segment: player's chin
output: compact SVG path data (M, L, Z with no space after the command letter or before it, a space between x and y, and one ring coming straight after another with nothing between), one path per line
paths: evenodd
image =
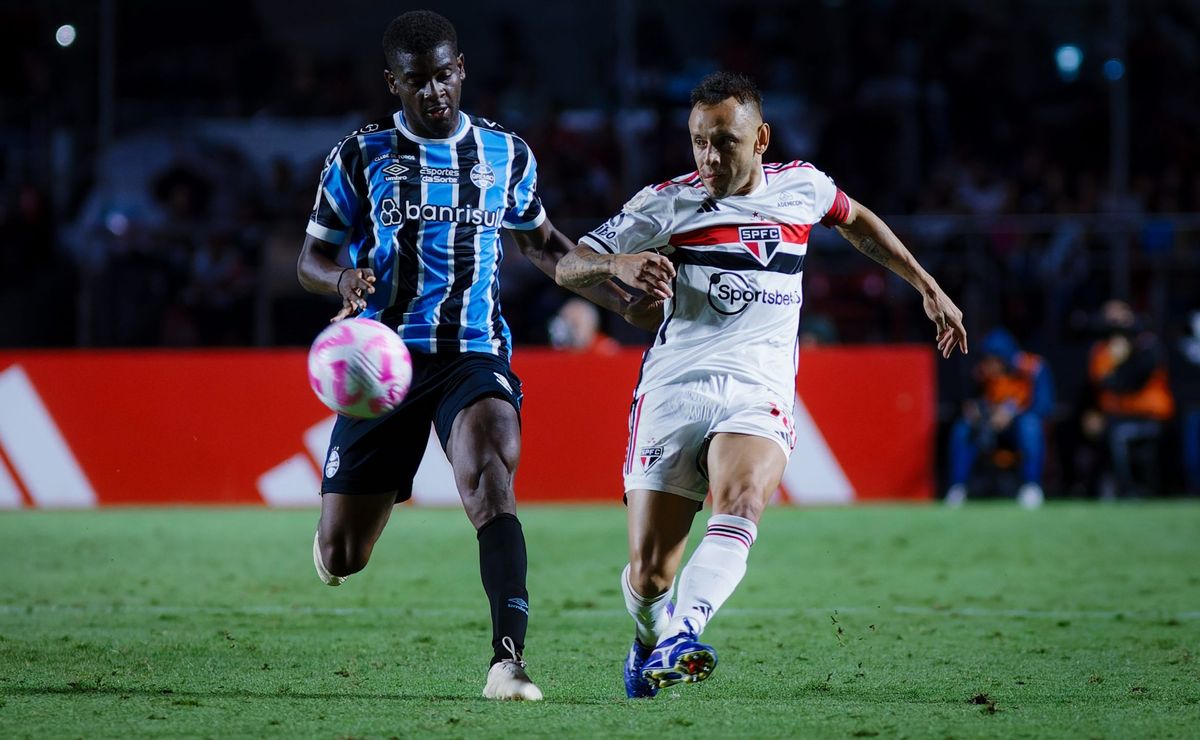
M427 129L435 133L440 138L449 137L458 121L458 109L453 107L444 107L430 111L422 111L420 115L421 120Z

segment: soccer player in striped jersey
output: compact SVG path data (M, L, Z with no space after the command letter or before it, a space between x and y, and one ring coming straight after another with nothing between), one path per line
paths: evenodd
M818 224L834 228L865 254L901 276L923 295L925 312L935 325L938 348L947 357L954 348L968 349L960 311L881 219L838 189L828 177L806 162L762 164L771 129L762 119L761 96L752 82L738 75L716 73L704 79L693 92L689 125L697 171L639 192L619 213L587 235L557 266L557 282L573 289L599 284L613 277L655 295L670 295L663 303L665 317L644 360L631 412L629 448L624 469L630 558L620 583L637 632L625 664L625 685L629 697L653 697L661 687L704 680L716 666L716 649L698 640L703 630L742 579L764 507L778 487L795 440L792 412L797 367L802 275L810 230ZM693 519L710 491L713 504L705 535L680 574L671 613L672 588Z
M536 161L526 142L494 123L459 111L465 67L452 23L434 12L413 10L396 18L384 33L385 81L401 107L391 116L365 125L335 145L326 162L298 265L299 280L310 291L341 296L342 308L333 320L355 315L376 319L396 329L413 355L414 381L409 394L397 410L374 421L337 417L324 470L321 513L314 545L314 562L320 579L334 587L365 566L395 504L408 499L432 424L450 461L468 518L477 530L482 582L490 602L493 654L483 694L489 698L539 700L543 695L526 672L523 657L529 608L526 549L512 485L520 451L521 382L510 369L511 335L500 312L498 275L502 253L499 230L508 229L523 253L552 278L557 261L575 245L551 226L538 195ZM580 294L631 319L629 295L610 283ZM341 248L348 247L350 267L336 262Z

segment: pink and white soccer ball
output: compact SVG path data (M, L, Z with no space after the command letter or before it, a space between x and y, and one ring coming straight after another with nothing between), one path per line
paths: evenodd
M310 386L324 404L337 413L356 418L376 418L396 408L408 393L412 379L412 366L410 353L396 331L377 321L359 318L351 318L334 323L321 332L314 341L308 355L308 373Z

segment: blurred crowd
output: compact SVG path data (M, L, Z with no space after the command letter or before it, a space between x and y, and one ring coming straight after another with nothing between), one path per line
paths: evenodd
M1106 500L1152 496L1166 490L1179 490L1200 496L1200 310L1189 313L1187 331L1165 342L1124 301L1110 300L1103 305L1090 328L1093 338L1079 367L1053 366L1045 357L1023 349L1005 328L991 329L975 347L979 356L973 368L974 386L949 429L946 444L946 504L960 506L971 496L1014 496L1023 507L1036 508L1044 501L1046 477L1052 478L1057 493ZM1085 376L1086 380L1071 396L1059 399L1054 376L1063 373Z
M864 0L756 4L670 1L632 4L628 24L571 41L571 63L546 56L545 31L518 1L509 11L466 1L455 17L469 65L463 107L522 133L539 157L541 194L557 227L579 235L616 210L638 187L693 170L685 128L688 91L705 72L720 67L750 74L760 82L773 132L769 160L812 160L852 196L883 214L964 309L973 336L1002 325L1015 346L1052 370L1053 401L1037 414L1050 442L1040 454L1060 490L1098 496L1113 461L1114 414L1104 408L1091 342L1116 298L1137 318L1128 356L1141 357L1142 337L1153 336L1178 409L1149 435L1159 440L1194 439L1194 363L1167 368L1170 357L1193 357L1200 292L1200 3L1184 0L1127 3L1121 31L1086 5L1023 1L1018 9L959 2ZM93 124L101 114L92 70L95 41L64 50L49 44L54 22L47 8L6 6L0 13L0 42L9 63L0 66L0 263L11 277L0 305L13 320L0 322L0 346L304 345L332 311L329 303L300 292L293 269L322 159L339 136L390 109L374 41L322 36L320 45L269 11L275 3L253 2L233 25L212 8L117 4L116 110L111 140ZM812 236L802 333L804 343L928 341L918 295L827 231ZM615 317L589 313L518 257L505 261L503 302L517 342L601 351L647 339ZM977 466L1034 435L1019 413L1008 421L1025 434L979 435L988 414L978 404L964 430L952 424L983 370L961 359L943 365L939 389L946 441ZM79 3L82 40L96 23L97 3ZM1069 42L1081 53L1073 68L1058 53ZM1119 464L1108 490L1132 487ZM968 482L948 470L947 488Z

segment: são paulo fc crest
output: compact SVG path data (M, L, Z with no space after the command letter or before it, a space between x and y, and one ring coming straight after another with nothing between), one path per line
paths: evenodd
M780 227L776 225L760 225L756 226L744 226L738 228L739 241L756 259L760 263L765 266L769 263L782 239L782 233Z
M470 178L473 184L482 190L492 187L496 181L496 177L494 169L486 163L482 162L475 165L470 172Z
M639 453L639 458L643 471L649 471L664 455L664 447L660 445L641 446Z

